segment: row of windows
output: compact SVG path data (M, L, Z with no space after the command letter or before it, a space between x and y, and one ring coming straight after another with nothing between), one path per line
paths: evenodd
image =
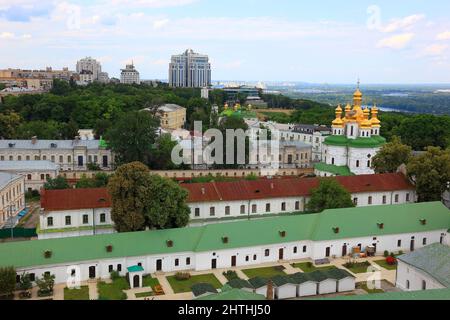
M264 256L265 254L265 258L266 257L270 256L270 249L265 249ZM295 246L293 248L293 254L297 254L298 252L298 248L299 247ZM302 248L302 252L305 253L307 252L307 247L305 244ZM256 255L254 255L254 260L256 260ZM248 261L247 258L246 261Z
M216 207L212 206L209 211L210 216L215 216L216 214ZM225 206L225 215L227 216L231 214L231 207L229 206ZM271 212L271 205L272 204L268 203L265 206L265 212L267 213ZM245 214L246 212L246 206L241 204L240 209L240 214ZM196 217L200 217L200 208L195 208L194 212L194 216ZM251 213L257 213L257 206L258 205L254 204L251 207ZM286 202L282 202L281 205L281 211L286 211L287 209ZM300 210L300 201L296 201L295 204L295 210Z
M54 223L53 217L47 217L47 226L51 227L52 225L53 227ZM71 216L65 216L65 225L71 225L72 223L72 221ZM89 215L85 214L87 215L83 215L82 218L83 224L88 224L89 222ZM103 213L101 214L100 215L100 223L105 223L106 221L106 215L107 214Z
M10 189L3 195L2 196L2 204L4 207L5 203L5 199L6 197L6 202L8 202L12 199L16 197L16 193L18 195L20 194L21 186L19 183L18 185Z
M40 178L42 181L47 180L50 178L50 174L40 174ZM27 180L32 180L32 174L27 174Z
M88 158L88 162L91 163L97 164L98 162L98 157L97 155L91 156L93 155L89 155ZM47 156L46 155L40 156L35 154L34 159L35 160L48 160ZM61 154L58 159L59 159L59 164L63 164L64 162L64 158ZM53 155L48 159L52 162L55 162L56 157ZM26 161L30 161L32 156L28 155L24 157ZM67 162L70 163L72 162L72 156L67 156ZM9 161L14 161L14 156L10 155L8 158ZM23 157L20 155L17 156L17 161L22 161ZM0 160L3 161L5 160L5 156L3 154L1 157L0 155ZM105 159L105 162L107 162L107 159Z
M397 195L394 195L394 201L395 203L399 203L399 194L395 194ZM387 197L385 194L382 198L382 202L383 204L387 204ZM368 198L368 203L369 205L373 204L373 198L374 197L370 196ZM356 197L353 199L353 203L356 205L358 205L358 197ZM410 200L410 193L407 193L406 196L406 202L409 202Z

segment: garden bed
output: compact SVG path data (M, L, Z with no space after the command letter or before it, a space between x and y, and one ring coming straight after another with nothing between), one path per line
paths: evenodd
M126 290L131 289L125 277L119 277L121 278L114 279L112 283L108 284L108 283L102 281L98 283L99 300L126 300L128 295L122 290Z
M218 279L212 274L205 274L203 275L198 275L192 276L188 279L182 280L177 280L176 276L168 276L167 279L171 286L174 292L177 293L190 292L193 285L199 283L207 283L211 284L214 288L218 289L222 287L222 285Z
M380 289L369 289L366 282L360 282L355 284L357 289L361 289L365 291L369 294L381 293L385 292L384 290Z
M89 300L89 287L87 286L81 286L80 289L74 289L64 288L64 300Z
M136 293L135 296L137 298L143 298L152 296L155 294L152 292L144 292L140 293Z
M336 269L336 266L332 265L330 266L326 266L318 267L314 266L311 262L302 262L304 263L300 263L292 264L292 267L301 269L304 273L309 273L318 270L324 271L327 270Z
M283 275L285 276L287 274L282 270L284 270L284 266L272 266L274 267L255 268L242 270L242 271L246 276L250 278L259 277L266 278L268 279L276 276Z
M143 277L143 287L151 287L153 291L155 291L155 287L160 284L158 279L156 278L152 278L151 275L147 275Z
M386 259L384 259L380 260L372 261L383 268L387 269L388 270L395 270L397 269L397 265L396 264L392 265L389 265L386 261Z

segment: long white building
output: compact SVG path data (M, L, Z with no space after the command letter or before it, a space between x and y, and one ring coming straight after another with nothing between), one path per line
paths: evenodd
M99 165L104 170L111 170L113 167L113 159L111 151L107 147L103 140L83 140L76 138L73 140L40 140L35 137L29 140L0 140L0 161L40 161L38 160L50 161L58 165L61 171L84 171L88 169L87 166L90 163Z
M242 221L225 224L213 224L197 227L127 233L118 233L94 236L41 240L0 244L0 267L15 266L18 275L28 271L34 277L46 273L55 274L55 283L65 283L70 275L82 281L97 278L106 279L110 277L110 272L116 270L122 275L127 274L127 268L136 266L142 273L147 274L159 271L167 272L197 270L201 271L219 268L242 267L275 262L282 260L319 259L347 256L352 248L358 246L365 252L367 246L376 247L376 254L381 254L386 250L390 252L409 251L411 239L425 239L428 244L438 243L449 244L450 211L440 202L329 210L316 214L279 217L249 221ZM415 249L423 248L422 241L417 241Z
M293 179L262 179L254 181L240 180L241 181L181 184L188 192L187 203L191 211L191 225L200 225L206 223L213 223L244 218L258 218L266 216L306 211L306 207L311 195L311 190L319 185L319 178L297 178ZM41 211L38 235L40 239L91 235L95 233L108 233L113 232L113 222L110 215L111 200L106 188L90 189L45 190L41 194ZM343 177L334 178L351 193L354 203L358 207L412 203L416 202L416 194L414 186L408 181L406 177L400 174L391 174Z

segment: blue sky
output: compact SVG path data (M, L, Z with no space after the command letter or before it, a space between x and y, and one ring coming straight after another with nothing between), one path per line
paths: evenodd
M189 48L210 55L213 68L213 80L302 81L324 83L354 83L359 76L363 83L450 83L450 19L446 13L450 12L450 1L399 0L395 1L360 1L238 0L128 0L64 1L42 0L38 3L33 0L0 0L0 67L42 68L46 66L74 68L77 59L87 56L95 57L102 62L103 70L117 77L121 67L132 59L144 79L167 78L167 69L171 54L180 53Z

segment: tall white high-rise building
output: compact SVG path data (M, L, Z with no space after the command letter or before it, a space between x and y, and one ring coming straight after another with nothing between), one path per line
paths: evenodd
M87 57L78 61L76 66L76 70L78 74L83 74L81 73L87 74L91 73L92 75L92 79L95 81L99 80L99 75L102 71L100 62L99 62L91 57Z
M209 56L196 53L191 49L187 49L182 55L173 55L171 58L171 62L169 65L169 85L172 87L190 87L201 88L211 86L211 65L209 62Z
M128 65L127 64L125 69L121 69L121 77L120 82L124 84L140 84L140 76L139 72L135 69L133 62L132 64Z

